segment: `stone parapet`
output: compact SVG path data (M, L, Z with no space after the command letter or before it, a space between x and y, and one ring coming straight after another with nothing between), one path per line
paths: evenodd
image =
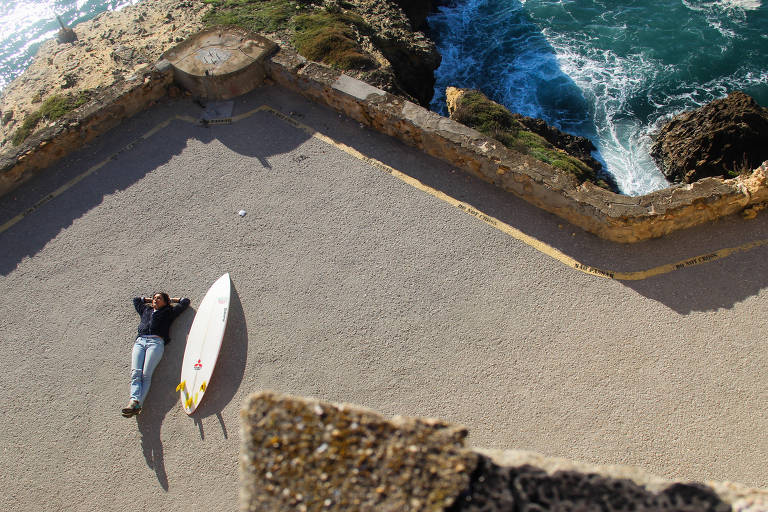
M397 417L389 421L374 412L348 405L339 405L269 392L251 394L241 412L241 511L302 511L470 511L551 510L733 512L768 512L768 490L751 489L738 484L711 482L677 482L654 476L634 467L586 465L522 451L472 450L464 447L465 429L439 420Z
M617 242L630 243L657 237L740 212L747 218L753 218L768 202L768 161L750 174L731 179L707 178L691 184L680 184L642 196L630 197L604 190L588 182L579 184L574 177L528 155L511 150L476 131L404 99L347 76L336 70L305 59L289 49L281 48L263 63L266 77L276 84L331 108L380 132L396 138L468 173L495 185L602 238ZM33 135L19 147L0 156L0 195L6 194L22 182L67 154L167 95L174 76L173 66L163 59L154 65L144 68L131 79L118 82L95 97L87 104ZM274 48L269 41L256 37L260 58L270 56ZM257 77L245 72L243 92L261 80L262 67L259 62Z
M312 100L330 107L376 130L396 138L460 169L513 193L527 201L605 239L618 242L635 242L660 236L742 211L768 201L767 164L763 165L750 175L729 179L708 178L692 184L676 185L644 196L630 197L604 190L590 183L579 184L574 177L529 156L509 149L476 131L405 100L348 77L339 72L307 60L284 47L268 64L269 75L275 83L299 93Z
M4 195L66 155L79 148L88 142L118 125L124 120L147 108L168 94L168 89L173 80L173 71L165 61L161 61L155 65L146 67L130 79L119 82L95 95L88 103L57 120L54 124L35 133L12 152L0 155L0 195Z

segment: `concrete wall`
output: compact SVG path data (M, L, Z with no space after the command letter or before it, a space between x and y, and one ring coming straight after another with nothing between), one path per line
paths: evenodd
M241 511L448 511L453 512L550 511L593 511L768 512L768 490L749 489L738 484L717 482L677 482L659 478L632 467L587 465L542 456L531 452L471 450L464 447L465 429L439 420L397 417L389 420L374 412L345 404L339 405L269 392L251 394L241 412Z
M756 206L759 210L768 199L768 161L750 175L727 180L707 178L690 185L683 184L638 197L625 196L602 189L590 183L578 184L573 177L529 156L511 150L473 130L412 103L345 76L339 72L306 60L293 52L282 48L269 62L269 74L275 83L299 93L314 101L328 106L381 132L389 135L517 195L527 201L605 239L620 242L633 242L662 236L671 232L700 224ZM745 216L753 217L755 212L747 211Z
M73 112L57 120L54 125L33 134L14 151L0 156L0 195L4 195L60 159L93 139L118 125L124 120L147 108L160 99L167 96L169 87L173 81L173 72L170 66L159 64L154 66L149 66L136 75L135 79L122 81L116 84Z
M283 48L264 62L264 74L275 83L346 115L512 193L535 205L603 238L618 242L635 242L656 237L740 212L747 218L751 218L768 203L768 161L750 175L726 180L709 177L689 185L682 184L639 197L631 197L613 193L588 183L579 185L573 177L527 155L510 150L476 131L427 110L415 104L344 75L338 71L307 60L288 49ZM121 82L71 115L61 119L53 126L35 134L12 153L0 156L0 195L7 193L28 178L96 136L108 130L167 95L174 73L165 60L143 71L138 80ZM248 90L253 81L260 81L261 69L254 79L252 68L246 75ZM272 48L265 44L264 53L271 55Z
M266 74L264 61L279 48L270 40L237 27L212 27L196 34L163 54L163 58L173 66L175 82L195 96L206 101L225 100L248 93L262 84ZM226 61L216 64L207 64L195 56L201 49L221 48L231 55Z

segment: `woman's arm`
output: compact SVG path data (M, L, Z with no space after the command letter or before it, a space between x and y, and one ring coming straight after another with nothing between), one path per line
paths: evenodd
M172 318L175 318L181 314L185 310L189 307L190 303L191 302L189 298L171 298L171 302L178 302L178 305L172 307L171 310L172 314Z
M134 297L133 299L133 303L135 308L137 312L141 315L146 307L145 303L147 298L145 297Z

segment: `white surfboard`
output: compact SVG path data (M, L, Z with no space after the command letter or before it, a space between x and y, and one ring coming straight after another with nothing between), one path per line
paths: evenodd
M231 286L229 273L220 277L210 288L201 302L188 335L182 366L180 382L176 389L180 394L182 406L185 412L190 415L195 411L201 401L208 387L219 353L227 321L230 301Z

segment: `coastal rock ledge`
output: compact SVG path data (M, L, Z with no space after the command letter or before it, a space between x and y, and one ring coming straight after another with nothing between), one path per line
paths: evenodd
M590 511L765 512L768 508L768 491L748 488L739 484L712 482L703 483L670 481L627 466L595 466L546 457L526 451L473 450L465 447L466 429L437 419L396 417L389 420L372 411L345 404L340 405L270 392L251 394L241 411L240 500L242 511L417 511L484 512L529 510Z
M750 172L768 158L768 109L761 107L753 98L742 92L733 92L723 99L713 101L699 109L683 113L675 117L659 131L651 148L651 154L667 178L675 182L692 183L705 177L733 177Z

